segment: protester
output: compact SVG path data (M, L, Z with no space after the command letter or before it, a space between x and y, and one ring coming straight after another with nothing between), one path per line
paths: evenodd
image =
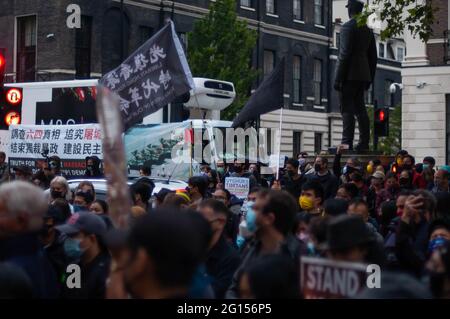
M216 200L220 201L225 204L225 206L229 209L231 213L227 217L227 221L224 234L228 241L232 243L235 247L238 234L239 227L241 215L242 200L238 199L236 196L229 194L231 193L227 190L218 189L212 194L212 198Z
M359 160L355 157L351 157L346 160L346 162L345 166L341 168L341 161L343 149L343 145L339 145L336 152L333 163L333 172L336 177L340 179L342 183L346 183L351 181L349 175L353 172L360 169L361 164L360 164Z
M158 193L155 193L154 195L154 199L152 203L152 208L155 209L159 207L163 204L165 197L169 194L174 192L166 188L161 188Z
M58 156L54 155L54 156L49 157L47 161L48 162L48 166L49 172L47 173L54 177L61 176L63 176L61 170L61 160Z
M245 170L245 163L240 162L237 160L234 161L233 169L234 171L231 175L230 173L230 177L244 177L249 178L250 189L257 186L257 182L256 179L253 175L253 174Z
M231 283L232 277L240 263L240 259L237 252L227 241L225 237L224 231L231 213L225 205L224 203L214 199L209 199L199 203L198 210L202 215L210 224L213 234L209 244L208 255L206 261L206 269L209 276L212 277L212 286L216 298L222 299Z
M132 228L128 237L128 248L130 252L123 274L124 286L131 297L139 299L186 299L194 275L204 255L204 250L207 246L204 235L194 227L194 223L191 214L175 210L156 209L158 210L141 218Z
M51 181L50 186L50 202L54 201L56 199L60 198L68 200L70 199L70 189L67 181L64 177L60 176L57 176Z
M399 184L400 190L413 190L417 188L413 185L413 172L409 170L402 170L400 174L399 175Z
M302 190L302 186L305 181L305 179L298 173L299 169L299 163L297 160L290 158L286 163L286 169L287 175L283 177L282 184L282 188L291 194L295 198L299 198Z
M343 199L336 198L334 199L327 199L324 204L323 206L324 216L330 216L330 217L342 215L347 214L349 203L348 201Z
M150 194L151 195L152 194L155 187L155 185L152 179L150 178L151 174L151 167L146 165L142 166L141 166L139 171L140 173L140 178L136 180L135 184L139 183L142 184L146 185L149 188L148 191Z
M137 183L130 185L131 197L134 205L143 208L146 212L150 212L151 208L151 206L149 202L151 195L150 189L146 183Z
M109 209L109 207L106 201L98 199L97 199L92 202L92 203L89 208L89 211L101 217L104 221L106 225L108 230L109 230L114 227L112 221L108 215Z
M264 197L258 196L252 210L247 213L247 228L255 230L255 241L243 257L241 265L234 275L232 283L227 293L227 298L237 298L239 293L239 278L241 273L251 261L262 255L272 253L284 255L290 257L296 262L301 254L306 252L306 247L291 234L296 212L297 206L290 194L284 191L278 191L272 190ZM249 213L255 215L250 217Z
M86 192L90 192L95 199L96 192L95 194L95 188L92 182L88 181L83 181L79 183L75 190L75 193L79 191Z
M352 262L369 263L374 263L380 265L384 263L381 247L380 247L375 238L362 219L356 216L352 216L342 215L330 220L327 232L327 242L326 247L329 256L332 260Z
M381 203L379 200L383 191L384 187L384 181L385 177L384 173L377 171L372 174L370 182L371 184L367 192L367 203L369 207L370 216L375 217L379 215L379 211Z
M93 203L94 199L93 195L88 191L89 192L77 191L74 196L73 207L74 212L86 211L84 212L86 212L90 210L90 205Z
M106 233L107 229L106 225L102 218L89 212L77 212L71 216L65 224L55 227L61 232L68 236L64 243L64 250L67 257L76 260L80 267L81 277L81 287L73 290L66 286L63 290L62 297L70 299L86 299L104 299L106 290L106 280L108 276L110 263L110 256L103 241L103 237Z
M38 238L39 231L42 229L44 216L47 209L47 202L44 194L41 189L31 183L20 181L15 181L0 185L0 262L8 262L21 269L26 273L31 282L33 294L34 298L55 298L59 295L57 280L55 272L51 264L48 259L44 254Z
M162 207L162 206L166 207L168 206L175 207L179 209L185 209L189 207L190 200L188 196L182 196L186 194L184 194L179 192L171 192L166 195L164 199L164 201L161 206L160 204L158 207Z
M88 178L102 178L103 174L100 167L101 163L101 160L96 156L88 156L90 157L86 157L85 162L86 166L85 177Z
M356 171L352 173L351 172L350 177L351 183L355 184L358 190L358 195L356 196L364 199L366 199L368 191L368 188L364 180L364 178L361 172L357 171Z
M428 238L429 224L435 210L436 204L436 200L430 192L423 190L417 190L406 199L404 207L398 227L396 238L396 253L401 269L418 277L422 275L428 246Z
M354 199L349 205L348 210L348 214L352 216L358 216L365 222L367 227L372 234L381 246L384 241L383 237L377 232L379 227L377 221L373 218L369 216L369 209L368 205L364 200L360 199Z
M76 260L67 256L64 250L64 241L66 240L67 236L59 231L56 227L66 222L71 216L70 206L64 199L56 199L49 207L44 217L44 224L39 235L39 238L46 254L53 267L58 278L65 278L67 265L77 261ZM59 282L61 286L65 286L66 282Z
M309 180L313 180L318 181L321 185L323 189L324 193L324 199L334 198L337 192L338 185L338 181L337 177L332 174L328 169L328 160L324 157L317 157L315 161L314 168L314 173L308 174L306 175Z
M44 190L48 189L50 186L50 181L42 170L40 170L34 174L31 179L32 182L37 186Z
M32 284L26 272L22 269L17 267L11 263L0 263L0 299L4 300L7 299L33 299L33 289Z
M434 188L433 186L432 191L433 193L442 192L450 192L449 181L450 177L450 173L448 171L441 169L440 169L435 173L434 178Z
M295 266L295 264L289 257L278 255L267 255L254 260L251 264L242 271L239 281L239 297L243 299L294 299L299 298L299 290L300 292L298 270ZM269 269L272 271L267 271Z
M6 153L1 151L0 154L0 184L4 183L8 181L9 181L9 166L7 162L6 161Z
M429 279L430 290L431 290L435 298L444 299L450 299L450 243L448 240L443 246L436 249L432 254L426 265L428 273Z
M409 154L408 154L403 157L402 171L403 170L407 170L412 172L412 184L414 188L421 189L425 189L427 185L422 175L418 172L416 170L414 166L415 164L415 160L413 156Z
M315 180L312 180L305 183L302 188L302 192L299 201L300 206L302 211L306 212L310 214L319 216L323 213L322 209L322 205L324 201L324 190L319 182Z
M32 171L31 168L24 165L20 165L22 166L15 167L13 168L15 179L16 180L31 182L32 175Z
M207 185L207 181L204 177L200 176L194 176L190 178L189 177L187 190L191 200L191 207L192 209L196 209L199 203L206 197Z
M342 199L348 202L357 197L359 192L357 186L353 183L343 183L338 189L335 198L338 199Z

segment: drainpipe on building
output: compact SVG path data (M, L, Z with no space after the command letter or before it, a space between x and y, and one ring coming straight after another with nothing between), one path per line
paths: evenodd
M257 1L256 7L257 19L257 33L256 54L256 68L259 73L260 59L260 18L261 20L260 13L260 1ZM258 116L255 122L255 128L257 132L258 132L260 125L260 116ZM259 86L260 82L260 76L258 72L257 77L257 87Z
M329 41L327 53L328 54L327 61L328 73L331 76L328 76L327 83L328 90L327 91L327 105L326 110L328 117L328 142L329 140L328 146L332 148L332 119L329 117L330 109L331 93L333 89L332 84L331 78L334 73L331 69L330 57L331 51L332 42L333 34L332 8L332 0L328 0L328 31Z

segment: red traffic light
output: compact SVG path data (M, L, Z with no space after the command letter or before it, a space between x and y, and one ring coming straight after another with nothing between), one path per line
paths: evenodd
M0 55L0 70L5 64L5 59L3 55L1 53Z
M19 113L15 112L10 112L5 116L4 120L5 122L8 126L11 125L15 125L20 124L20 122L21 118Z
M384 110L381 110L379 113L379 119L381 122L385 120L385 114Z
M6 94L6 98L7 102L13 105L15 105L19 104L22 100L22 94L20 90L15 88L12 88L8 90Z

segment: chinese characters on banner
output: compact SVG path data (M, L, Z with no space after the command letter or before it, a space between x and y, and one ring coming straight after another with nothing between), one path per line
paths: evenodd
M125 130L136 124L141 122L143 118L168 104L177 97L186 93L194 87L192 76L180 41L175 31L174 25L171 21L123 62L120 66L103 76L99 83L119 95L119 106Z
M69 177L83 176L85 171L85 158L89 156L96 156L101 159L103 158L100 125L96 124L86 124L84 125L62 125L58 126L24 125L15 125L9 127L10 139L8 157L10 161L10 167L25 165L31 167L35 173L39 168L38 164L46 159L42 154L48 151L48 157L56 155L61 158L62 166L62 174Z

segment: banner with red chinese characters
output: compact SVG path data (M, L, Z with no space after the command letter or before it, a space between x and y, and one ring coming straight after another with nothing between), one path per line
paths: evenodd
M80 125L13 125L9 127L10 140L8 150L8 157L11 170L12 168L20 166L28 166L34 173L39 170L46 161L47 157L58 156L61 160L61 173L68 178L84 176L86 167L85 162L87 157L96 156L100 159L103 159L100 125L99 124L84 124Z

